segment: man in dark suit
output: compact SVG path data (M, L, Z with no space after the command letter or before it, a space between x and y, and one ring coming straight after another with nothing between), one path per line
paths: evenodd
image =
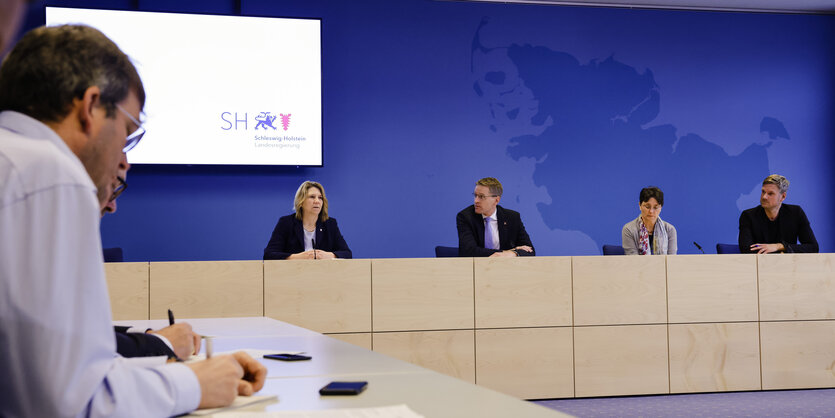
M819 247L806 215L800 206L782 203L786 197L789 181L781 175L772 174L763 181L760 206L743 211L739 220L739 232L738 241L741 253L771 253L778 252L815 253L819 252Z
M192 330L189 324L183 322L155 331L135 331L132 327L124 326L114 326L117 352L124 357L140 357L165 356L171 359L187 359L199 349L199 337Z
M531 256L535 255L535 250L521 220L519 213L499 206L503 190L500 182L496 178L489 177L478 180L474 192L474 204L459 212L456 220L459 239L459 256L468 257L502 257Z
M140 357L163 356L173 359L186 359L193 354L199 352L201 341L200 336L194 332L189 323L181 322L156 331L150 330L140 330L125 326L114 326L117 352L124 357ZM113 183L113 193L103 206L101 212L102 217L106 213L116 213L116 200L127 187L126 179L130 165L124 152L118 166L117 176Z

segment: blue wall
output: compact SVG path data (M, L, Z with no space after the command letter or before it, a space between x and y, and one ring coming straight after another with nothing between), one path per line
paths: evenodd
M322 18L323 24L324 166L320 168L168 166L133 166L129 176L130 190L119 199L119 212L102 220L103 245L122 246L129 261L259 259L278 217L290 212L294 190L306 178L324 183L331 209L356 257L430 257L437 244L456 245L455 213L469 204L475 179L495 175L506 185L502 205L520 211L539 255L598 255L603 243L619 243L621 226L638 215L637 196L641 187L652 184L661 187L667 197L661 217L678 227L680 253L695 253L694 240L712 252L716 242L736 242L739 211L757 205L761 179L775 171L792 180L787 202L804 206L824 252L835 251L832 185L835 172L835 53L835 18L827 16L724 13L468 3L423 0L235 1L137 1L140 10ZM65 1L61 6L103 7L95 2ZM108 7L132 8L135 2L114 5Z

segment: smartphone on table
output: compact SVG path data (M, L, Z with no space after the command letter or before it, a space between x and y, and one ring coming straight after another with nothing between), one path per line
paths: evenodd
M320 395L357 395L365 390L368 384L366 381L355 381L351 382L339 381L333 381L320 389Z
M310 356L298 354L266 354L262 357L269 359L284 361L297 361L310 360L313 358Z

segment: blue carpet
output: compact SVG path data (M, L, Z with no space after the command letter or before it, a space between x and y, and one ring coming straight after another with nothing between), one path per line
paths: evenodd
M589 417L835 417L835 389L768 391L640 396L549 400L532 401L540 405L582 418Z

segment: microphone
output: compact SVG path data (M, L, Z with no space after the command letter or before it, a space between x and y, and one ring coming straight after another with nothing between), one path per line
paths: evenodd
M315 253L316 248L315 243L315 239L311 239L311 244L312 248L314 251L314 259L316 259L316 251Z
M703 253L701 254L705 254L705 251L703 249L697 242L693 241L693 244Z

